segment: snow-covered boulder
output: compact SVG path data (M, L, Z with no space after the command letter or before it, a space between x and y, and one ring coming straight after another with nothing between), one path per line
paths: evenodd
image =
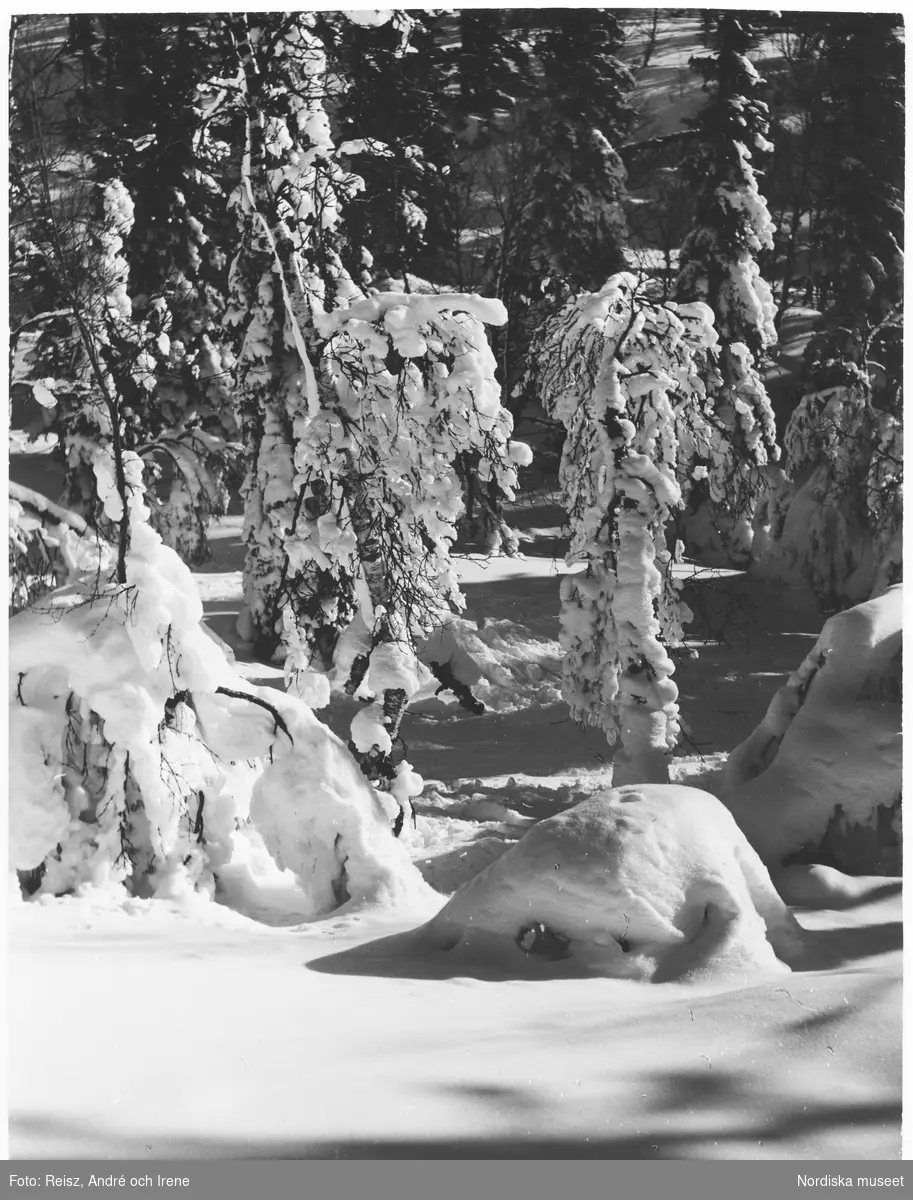
M729 756L724 779L724 801L763 860L772 867L790 861L819 861L852 873L900 874L902 585L895 585L883 595L828 619L812 651L775 696L761 725Z
M445 951L535 976L551 970L561 974L598 975L655 982L692 980L762 970L784 970L803 952L804 935L772 886L766 870L724 806L709 793L676 784L634 784L604 792L535 825L519 842L456 893L418 935L429 951Z

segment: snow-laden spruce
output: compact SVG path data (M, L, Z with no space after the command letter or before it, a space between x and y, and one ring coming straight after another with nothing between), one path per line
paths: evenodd
M132 299L128 241L134 230L135 202L121 179L114 179L95 189L98 210L59 232L56 254L44 251L72 308L60 314L73 322L64 338L53 328L41 334L28 357L31 375L53 367L57 373L27 380L48 428L56 434L66 458L65 502L71 518L99 525L100 534L122 542L106 520L96 486L93 465L99 447L130 448L141 455L146 465L146 501L153 526L190 561L199 561L208 554L205 533L210 516L226 506L225 472L238 447L229 441L237 432L225 373L232 356L200 331L213 322L214 296L199 299L176 265L168 276L169 296L142 297L138 316ZM187 238L206 237L189 216ZM74 271L66 260L69 237L78 265ZM199 333L198 345L188 346L189 327ZM188 256L199 252L191 244Z
M784 469L770 479L768 489L756 516L756 569L762 576L807 584L827 607L837 607L875 597L902 578L903 430L901 417L874 404L871 372L848 365L842 372L845 381L805 395L791 416L786 432Z
M97 189L101 208L96 217L79 223L77 285L65 284L73 315L72 352L66 378L47 378L42 381L44 409L54 409L66 458L67 470L64 504L91 522L98 520L104 533L114 532L111 525L104 522L108 511L97 491L93 467L100 448L111 448L120 462L120 447L127 433L122 412L126 393L136 402L145 403L155 388L154 360L147 346L153 336L146 322L134 321L129 289L129 266L123 249L134 220L134 203L121 181L116 179ZM122 513L115 539L122 548L126 537L126 516Z
M230 864L239 843L261 836L280 869L291 869L303 894L302 910L315 916L345 903L425 902L428 891L389 829L389 815L341 742L297 699L244 681L202 624L202 606L189 570L148 525L141 460L128 451L124 461L129 538L124 582L99 588L91 577L13 618L10 639L10 865L46 893L59 894L83 887L126 887L132 895L179 899L192 893L213 894L219 870ZM111 522L121 522L125 508L110 455L102 449L94 462L99 492Z
M352 740L371 777L392 780L391 789L404 802L419 779L402 763L392 776L391 754L404 710L427 674L415 651L464 604L450 554L464 500L458 462L473 454L479 479L494 482L502 496L513 499L518 465L529 460L528 447L509 441L513 422L502 404L484 324L502 324L507 318L500 302L462 294L418 295L383 293L354 302L318 321L326 342L321 371L332 383L336 400L296 420L296 487L307 483L323 501L321 510L302 508L286 546L292 562L311 561L350 581L355 613L338 647L329 646L336 681L353 695L360 690L378 700L353 721ZM292 642L286 670L299 693L314 696L327 665L314 650L328 646L320 623L309 628L307 610L285 611ZM335 603L332 594L319 597L326 606ZM350 652L353 633L358 639L355 656ZM329 679L321 685L326 702Z
M753 541L753 513L766 481L766 468L779 457L773 411L757 366L758 357L776 341L775 307L769 286L761 275L757 254L773 248L774 224L758 185L754 157L773 148L767 140L767 106L754 95L763 81L746 55L755 38L742 14L722 13L705 39L713 54L692 60L692 66L706 79L709 98L697 121L697 142L683 165L684 178L698 190L694 226L682 244L675 296L680 301L703 300L713 310L719 342L714 358L715 370L708 378L717 432L710 457L694 461L706 469L706 483L695 489L683 527L689 550L739 564L747 563Z
M538 350L544 405L567 429L560 476L572 532L568 563L585 562L586 572L567 576L562 584L561 639L564 650L564 689L573 717L602 728L616 750L614 782L668 781L668 758L679 732L677 693L667 646L680 643L682 621L690 614L680 605L671 573L672 555L666 545L666 522L682 501L682 469L712 450L714 434L701 368L717 340L708 306L652 303L631 274L618 274L596 294L585 294L570 302L549 325Z
M282 641L282 596L327 594L345 596L347 580L324 576L312 564L297 564L286 555L285 542L300 506L312 499L294 487L294 421L303 414L316 412L321 404L311 355L318 356L314 316L358 292L342 266L336 248L341 205L359 191L362 182L339 165L324 104L329 85L326 52L313 30L315 13L235 15L231 23L237 54L246 137L240 181L230 201L238 223L238 249L230 268L230 300L225 323L240 330L241 343L236 366L250 464L245 485L245 629L271 651ZM342 621L350 615L343 605Z

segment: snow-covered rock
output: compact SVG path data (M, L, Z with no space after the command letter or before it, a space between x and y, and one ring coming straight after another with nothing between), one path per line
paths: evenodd
M707 792L678 785L628 785L593 796L557 815L539 822L514 846L458 891L418 935L429 951L445 951L516 970L518 974L596 975L657 982L694 980L760 970L785 971L803 950L803 934L776 892L763 865L723 805Z
M775 696L763 721L747 740L731 753L725 772L725 802L765 863L775 865L788 859L824 862L850 872L895 874L900 872L900 797L902 776L901 712L902 588L898 583L881 596L828 619L812 651Z

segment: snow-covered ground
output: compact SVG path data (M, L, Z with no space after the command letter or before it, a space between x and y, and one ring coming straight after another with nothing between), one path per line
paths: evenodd
M194 1156L887 1158L900 1154L901 901L899 881L872 878L819 907L793 908L811 948L794 970L689 985L564 976L547 962L521 979L515 960L477 962L424 953L409 936L456 889L504 853L533 824L610 785L611 770L602 736L572 724L559 695L558 580L562 550L560 519L548 496L516 514L525 558L464 560L461 567L483 680L475 690L489 707L478 717L434 696L419 700L403 724L410 760L427 781L414 824L403 832L410 855L441 898L417 895L410 908L370 908L302 923L293 881L256 856L220 876L220 903L124 900L97 893L11 905L10 1152L12 1156ZM823 622L807 596L730 573L698 574L690 588L699 658L683 660L676 675L692 744L675 763L674 779L713 790L723 757L758 725L773 695L810 650ZM211 628L233 646L245 676L281 688L279 668L250 661L233 630L240 600L240 521L229 517L217 532L215 559L197 576ZM344 734L355 703L338 699L322 717Z
M899 1154L899 932L895 889L878 880L871 900L840 913L813 912L801 919L844 952L845 964L826 971L772 977L745 987L689 988L598 979L520 980L505 974L455 975L378 940L415 922L403 916L395 925L378 915L275 929L215 905L195 913L177 913L158 900L105 911L77 899L29 906L15 921L12 955L11 1156L195 1156L887 1158Z

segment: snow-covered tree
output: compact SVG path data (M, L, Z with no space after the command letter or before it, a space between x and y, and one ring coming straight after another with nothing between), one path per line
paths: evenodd
M346 84L334 107L334 121L339 130L340 149L354 163L366 186L344 210L349 245L343 257L353 277L386 290L437 291L422 278L445 279L462 291L485 287L488 281L464 279L464 227L472 222L462 202L479 184L476 168L480 147L496 136L495 129L514 106L514 97L536 89L529 69L530 49L502 12L466 10L456 16L435 11L396 12L383 25L354 24L351 20L324 19L330 70ZM463 480L465 513L460 525L460 537L491 552L515 553L519 543L503 519L504 498L493 479L481 478L478 454L461 453L458 466ZM491 332L496 341L504 334L504 326ZM442 265L442 253L453 259Z
M134 222L125 243L135 315L147 321L156 335L152 347L156 380L154 402L137 415L143 436L135 446L146 460L152 525L190 562L208 557L206 530L212 516L224 511L238 465L239 419L230 384L233 350L221 322L227 291L227 247L231 223L219 177L236 148L229 144L234 135L218 128L218 112L211 111L214 94L218 96L229 48L223 23L210 15L109 15L101 19L96 49L104 85L91 89L80 107L91 136L81 138L100 178L120 177L134 202Z
M538 86L506 122L489 155L493 160L487 181L502 224L490 255L492 279L488 289L504 301L511 320L496 345L506 395L514 409L537 390L528 353L537 326L555 313L570 293L598 288L608 276L624 269L627 228L623 207L626 171L617 150L633 123L633 110L628 97L634 80L617 55L624 37L615 14L605 9L539 9L528 33L535 65L531 69Z
M765 575L807 583L827 608L834 609L878 595L902 578L903 464L903 429L901 416L880 407L873 395L872 372L849 365L842 370L843 380L805 395L792 415L785 436L785 470L773 480L758 514L758 570Z
M117 577L123 582L125 556L129 546L129 525L125 508L115 520L99 494L93 466L100 448L111 453L118 493L125 497L124 455L135 434L130 417L146 403L155 386L154 361L150 346L156 336L147 323L134 318L129 289L129 267L124 254L124 240L133 225L133 203L120 180L113 180L104 187L96 186L90 198L94 209L72 225L73 240L66 245L56 236L43 251L52 265L68 305L68 345L66 359L56 361L60 375L39 380L32 386L45 410L53 413L69 468L65 504L84 515L117 545Z
M197 886L212 887L212 867L227 858L236 809L243 802L245 765L226 773L215 754L205 752L192 731L198 717L191 696L225 682L225 658L198 627L203 611L187 570L149 527L141 458L125 450L119 472L110 449L100 448L93 465L108 520L129 527L121 580L105 585L90 577L71 600L20 614L13 623L11 640L12 726L17 735L18 792L11 814L11 865L22 871L41 869L43 889L56 894L86 884L128 883L135 894L175 894ZM123 475L125 491L117 486L116 475Z
M337 605L339 629L351 616L352 582L311 561L296 564L285 542L301 508L323 504L306 478L296 485L294 460L298 421L318 412L321 404L314 364L320 355L314 315L358 292L342 266L336 247L341 205L359 189L361 180L345 171L337 160L325 106L327 61L321 42L313 32L315 13L288 15L264 14L231 17L231 29L236 47L246 142L232 204L238 221L237 248L230 269L231 298L225 321L241 336L235 375L241 395L249 468L245 488L245 631L271 653L282 640L282 613L290 595L300 595L325 612L325 602Z
M678 599L666 526L682 499L683 472L712 436L710 403L704 381L706 357L716 344L711 311L701 302L686 305L654 304L630 273L613 276L598 293L587 293L568 303L549 325L537 348L544 404L568 430L561 465L561 481L572 531L568 565L584 564L584 572L568 574L562 584L561 639L564 650L564 690L574 718L601 728L615 751L614 783L668 781L668 759L679 732L677 693L667 647L680 644L686 611Z
M694 226L682 245L675 295L681 301L700 300L711 306L719 339L712 393L718 432L711 457L696 464L706 468L705 484L692 490L689 515L683 524L689 550L721 553L731 561L743 564L748 561L753 535L752 517L765 482L764 469L778 457L773 413L758 367L758 359L776 339L773 298L758 266L758 252L772 246L773 223L759 189L753 160L767 149L767 106L756 97L762 80L747 55L756 37L742 13L721 12L708 19L705 42L712 54L692 60L692 66L704 79L709 96L696 121L697 142L683 161L683 179L697 190Z
M84 339L74 313L106 289L103 261L91 266L85 249L106 218L94 199L115 181L128 194L132 220L122 231L122 254L129 269L133 324L145 327L142 388L128 386L137 354L131 340L110 339L104 354L110 369L123 375L124 445L141 453L147 462L147 498L156 527L191 560L205 558L208 517L227 503L227 483L236 454L237 421L227 379L232 357L219 326L225 293L224 200L215 178L227 151L204 126L201 101L218 72L224 45L211 18L180 15L170 18L109 14L74 22L77 35L57 51L57 73L66 68L68 120L60 124L61 97L53 92L53 65L41 73L26 52L14 59L13 90L16 106L28 115L16 129L17 225L21 231L14 260L30 293L50 292L58 299L54 321L40 323L28 357L32 379L50 377L72 382ZM52 410L45 425L57 434L77 428L89 447L87 456L68 454L68 501L89 516L97 506L90 466L93 420L78 391Z
M773 480L763 512L759 513L760 570L776 576L797 577L811 586L827 607L845 607L878 594L902 577L902 404L903 166L897 150L903 135L903 49L898 18L890 14L831 14L823 18L819 68L823 84L818 132L823 144L819 209L812 229L817 268L816 294L823 307L823 325L806 349L803 379L804 395L785 430L785 471Z
M356 718L351 739L366 773L405 802L420 785L394 748L404 708L420 684L415 647L459 600L448 553L461 503L457 462L460 455L476 454L479 474L509 496L516 477L507 442L511 421L500 405L492 358L480 319L503 321L503 310L467 296L422 297L387 293L361 299L338 254L342 208L362 186L338 161L324 105L328 60L313 30L313 13L291 18L247 18L234 26L246 94L248 139L236 204L241 237L231 273L233 297L227 320L242 330L237 376L244 398L251 467L246 488L246 631L271 652L281 646L290 683L308 703L320 707L329 699L328 674L350 655L341 683L355 694L363 683L383 700Z
M499 324L507 318L500 303L460 294L420 295L381 293L323 317L318 323L327 339L323 365L335 388L336 400L300 421L295 464L297 479L307 479L324 501L320 510L302 510L290 532L288 550L291 560L331 564L338 575L351 581L359 610L336 654L337 679L353 695L363 689L378 700L353 721L352 742L370 776L390 782L395 795L409 769L392 754L402 716L422 677L415 649L463 603L450 554L464 500L457 462L466 455L475 455L479 479L494 482L505 497L513 498L517 464L530 461L527 446L510 442L512 419L502 406L484 323ZM327 669L319 660L320 630L293 603L285 628L296 630L300 648L288 660L300 693L310 697L319 684L312 673Z

